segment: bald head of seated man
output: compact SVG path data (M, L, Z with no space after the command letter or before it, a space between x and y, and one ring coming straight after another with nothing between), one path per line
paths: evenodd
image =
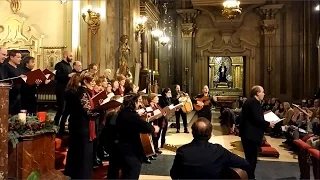
M248 162L244 159L232 153L219 144L214 144L209 142L212 135L212 131L213 127L211 123L207 119L203 118L199 118L192 126L193 141L178 148L170 173L172 179L221 179L221 173L224 168L238 168L242 169L246 171L250 166Z

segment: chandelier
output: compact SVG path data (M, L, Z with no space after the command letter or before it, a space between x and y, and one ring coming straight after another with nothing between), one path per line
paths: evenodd
M222 11L222 15L226 17L231 20L235 18L236 16L241 14L241 10L242 10L240 7L240 1L234 0L228 0L223 3L223 7L224 7Z

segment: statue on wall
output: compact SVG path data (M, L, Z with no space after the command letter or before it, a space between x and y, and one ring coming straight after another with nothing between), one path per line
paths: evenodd
M128 44L129 38L129 36L125 35L123 35L120 39L119 56L119 68L122 61L125 61L127 65L127 62L128 64L130 54L130 50L131 50Z
M224 63L224 61L219 68L219 82L227 82L227 68Z
M126 63L126 61L120 61L119 67L116 72L117 77L118 76L123 75L131 82L132 82L132 73L131 73L129 68Z
M128 78L131 82L132 78L132 72L131 74L130 70L128 66L128 63L130 55L130 50L131 50L128 44L129 36L125 35L122 35L120 39L119 56L119 67L116 73L118 77L121 74Z

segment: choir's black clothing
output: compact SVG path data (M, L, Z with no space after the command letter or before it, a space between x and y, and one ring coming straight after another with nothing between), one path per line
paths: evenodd
M101 135L104 138L101 138L101 142L103 143L103 146L107 153L109 153L109 165L107 175L107 179L118 179L119 177L120 164L118 160L116 155L118 150L117 145L115 141L117 139L116 122L116 121L118 114L111 114L106 118L106 122Z
M197 112L198 116L199 117L203 117L207 119L211 122L212 118L212 116L211 107L217 103L213 100L213 99L211 95L208 95L208 96L210 99L211 103L209 105L203 106L203 108L201 110ZM200 98L201 98L205 95L204 94L200 94L196 96L195 99ZM196 99L195 102L196 104Z
M35 84L30 86L29 84L25 83L21 85L21 92L20 90L21 98L21 105L22 109L27 110L28 115L29 114L33 114L35 115L37 111L37 96L36 98L37 92L37 85ZM21 68L22 74L25 74L31 71L31 70L25 67L23 67Z
M165 121L165 126L161 126L163 125L159 124L160 129L158 133L157 134L158 139L157 137L158 141L159 139L161 134L161 143L160 145L162 148L166 141L165 137L166 139L166 134L168 127L168 121L169 117L167 116L168 117L163 117L163 121ZM164 96L160 96L159 100L159 104L161 108L164 108L171 105L172 103L172 98Z
M270 123L264 120L263 112L262 107L259 101L254 97L251 97L247 99L243 105L241 113L240 131L240 135L245 155L247 161L251 164L252 168L248 173L249 180L250 179L254 179L255 177L254 173L257 161L257 158L260 146L261 146L263 137L264 135L264 131L269 127Z
M187 117L186 113L183 112L182 109L177 110L179 111L175 111L176 124L176 128L179 132L180 128L180 116L182 117L183 125L184 125L184 129L186 132L187 128ZM174 104L175 105L179 104L179 95L175 90L174 93L172 95L172 101Z
M56 95L57 104L58 108L54 119L56 125L59 125L60 118L62 121L60 124L60 128L64 129L66 118L68 118L62 115L66 115L67 117L67 114L62 114L64 113L65 105L65 91L67 84L69 81L69 75L72 71L72 69L69 63L64 60L62 60L55 65L56 75L55 73L56 87L56 91L55 89Z
M9 92L9 114L14 115L18 114L20 112L21 108L21 96L20 92L21 86L20 84L12 84L12 86ZM2 66L1 70L2 78L5 79L17 77L21 75L22 74L21 69L17 67L17 68L13 66L8 63L4 63Z
M87 95L91 93L85 88L81 87L75 92L73 91L67 91L66 99L67 103L72 103L72 105L69 110L70 110L69 126L69 147L67 157L66 169L65 173L73 179L92 179L93 163L93 143L90 139L90 134L89 126L90 116L92 116L91 106L89 100L90 96Z
M170 173L171 179L220 179L220 175L223 168L227 168L231 167L236 168L240 168L246 171L249 167L249 163L244 159L230 152L219 144L213 144L208 142L208 140L199 140L195 139L190 143L182 146L178 148Z
M117 145L116 149L115 154L110 154L110 156L114 156L117 159L122 170L122 179L138 179L140 173L142 161L144 154L142 144L141 145L140 133L147 133L151 134L154 133L154 129L152 125L145 121L141 119L139 115L135 111L128 109L124 109L119 112L116 122L117 137Z
M72 72L76 73L81 74L82 71L78 71L74 69L72 69Z
M4 63L0 63L0 80L4 79L2 77L2 70L1 69Z

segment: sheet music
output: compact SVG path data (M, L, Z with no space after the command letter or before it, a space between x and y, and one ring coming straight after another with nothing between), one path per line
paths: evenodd
M27 77L22 77L22 79L26 82L27 81Z
M169 107L170 110L175 109L176 105L175 107L172 103Z
M47 74L45 76L47 80L50 76L50 74Z
M152 112L153 111L152 107L146 107L146 111L148 112Z
M154 114L154 116L161 114L161 111L158 109L157 109L153 112Z
M308 132L306 130L299 128L298 129L299 132L307 134Z
M264 117L265 121L277 123L283 120L284 119L281 119L275 114L271 111L269 112L265 114L264 113Z
M143 114L145 111L145 109L138 109L137 112L139 114Z
M122 103L123 103L124 98L122 97L118 99L115 101Z
M54 70L53 73L56 74L56 70Z

